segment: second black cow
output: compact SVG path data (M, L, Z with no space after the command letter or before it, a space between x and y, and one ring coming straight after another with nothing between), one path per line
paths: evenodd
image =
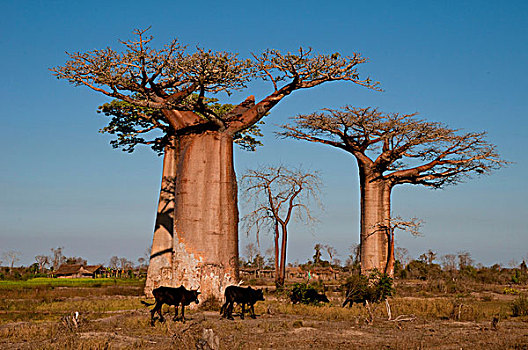
M247 305L250 311L250 317L256 318L254 310L254 304L258 301L264 301L263 293L261 289L254 289L250 287L245 288L237 286L228 286L225 291L225 302L221 308L220 313L223 317L228 319L233 320L232 313L234 306L235 302L241 305L242 308L241 319L244 319L245 307Z
M175 312L174 321L178 320L178 308L181 304L181 319L183 323L185 322L184 311L184 307L194 302L197 304L199 303L198 296L201 293L196 290L187 290L185 287L181 286L177 288L161 286L153 290L152 293L155 299L155 303L148 303L144 301L140 301L145 305L150 306L155 304L154 308L151 311L151 325L153 326L155 322L155 318L154 318L156 311L159 315L159 321L163 323L164 319L162 313L162 305L165 304L175 306Z

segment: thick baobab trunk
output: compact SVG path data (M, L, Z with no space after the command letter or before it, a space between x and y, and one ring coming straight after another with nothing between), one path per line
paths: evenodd
M186 288L200 289L204 300L210 297L221 299L225 288L229 285L238 282L238 228L237 187L233 161L233 138L228 134L208 131L197 135L193 134L179 137L176 147L176 162L174 229L173 286L183 284Z
M361 267L362 273L375 269L381 272L385 272L387 266L389 249L387 232L390 222L390 202L391 188L388 184L381 180L373 180L373 176L366 176L360 170L361 204Z
M182 135L174 144L174 181L173 238L170 245L172 258L170 269L166 269L165 260L163 267L152 273L161 272L161 277L147 277L154 282L146 285L145 294L150 295L153 288L163 285L176 287L182 285L189 289L200 289L202 301L211 297L221 299L227 286L238 282L238 227L237 186L233 163L233 138L226 133L208 131L201 134ZM159 239L164 243L163 248L168 250L166 244L168 240Z
M175 162L175 151L172 144L165 148L160 194L150 258L145 289L145 294L150 296L153 289L163 285L171 285L173 250L173 238L174 224L173 220L174 210L174 198Z

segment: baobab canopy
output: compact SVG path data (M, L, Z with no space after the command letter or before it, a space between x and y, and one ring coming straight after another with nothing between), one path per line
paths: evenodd
M441 123L418 119L415 114L384 113L374 108L359 108L351 106L346 106L340 109L325 109L320 112L293 117L293 123L282 126L281 136L321 143L342 149L352 154L358 165L361 195L361 258L362 270L376 269L392 274L394 261L393 223L391 223L391 192L394 186L400 184L411 184L422 185L434 188L441 188L448 184L455 184L474 174L486 174L507 164L496 151L496 147L485 140L485 132L465 132L447 127Z
M64 79L77 86L84 86L117 100L102 107L104 113L113 116L108 126L102 130L117 135L114 146L132 150L136 144L148 144L164 156L162 183L146 289L147 294L161 284L194 288L200 287L205 298L212 296L221 297L222 289L238 280L238 227L237 186L233 163L233 142L258 122L282 99L297 90L310 88L332 81L347 81L379 91L378 83L367 77L361 79L357 67L368 60L357 53L345 57L338 53L316 54L310 49L301 48L292 54L270 49L243 59L234 53L197 48L190 51L176 39L159 49L151 47L153 38L146 35L146 30L135 30L135 40L120 41L124 48L120 52L110 48L85 52L69 53L70 60L62 66L51 69L57 78ZM247 90L252 80L263 80L269 82L271 89L268 95L257 103L250 93L245 100L226 109L213 98Z

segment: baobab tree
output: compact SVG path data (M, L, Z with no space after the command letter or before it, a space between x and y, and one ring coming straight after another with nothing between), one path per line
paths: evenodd
M135 30L136 39L120 42L125 46L121 52L110 48L68 54L70 58L65 65L51 69L57 78L64 79L77 86L84 86L123 103L115 106L121 113L111 120L109 129L117 134L117 145L148 143L164 155L162 186L145 293L149 294L152 289L161 284L176 286L183 284L189 288L200 288L203 297L221 297L224 287L238 280L238 219L236 178L233 165L233 141L236 136L255 125L281 100L295 91L314 87L330 81L348 81L372 89L378 89L378 83L359 76L357 67L367 59L356 53L349 57L344 57L337 53L326 55L313 53L311 49L284 54L276 50L267 50L249 59L240 59L236 54L197 48L191 53L175 39L161 49L151 47L152 37L145 34L146 30ZM207 99L214 96L224 96L247 89L247 83L260 79L268 81L274 89L257 104L252 94L221 116ZM154 133L148 142L145 136Z
M3 260L5 260L8 264L10 268L10 274L14 273L13 272L13 270L14 264L20 260L20 255L22 254L18 251L12 250L8 251L7 251L2 254Z
M49 265L50 261L50 257L48 256L42 255L38 255L36 256L35 257L35 261L37 262L39 271L42 273L43 273L46 265Z
M313 201L318 203L318 197L321 181L317 173L313 172L305 172L301 170L291 170L281 166L277 167L266 167L256 170L248 170L241 180L244 195L248 202L252 202L255 209L246 215L243 220L245 224L247 232L254 230L258 238L262 230L272 230L274 239L274 248L275 282L277 286L283 286L285 281L285 275L288 229L288 225L294 217L306 223L310 223L315 221L308 204Z
M341 109L324 109L323 111L294 117L292 124L283 125L281 136L329 145L343 150L352 154L358 164L361 201L360 243L361 247L361 268L363 272L375 269L392 274L390 262L393 258L391 238L391 193L394 186L401 184L421 185L438 189L450 184L456 184L475 174L486 174L505 165L505 161L500 158L493 145L485 141L485 132L473 132L463 133L436 122L429 122L416 118L416 114L385 114L376 109L347 106Z

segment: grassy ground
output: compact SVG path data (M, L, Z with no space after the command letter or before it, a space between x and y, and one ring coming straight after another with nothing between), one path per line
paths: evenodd
M116 282L96 284L77 281L72 286L54 285L54 281L42 283L28 282L23 285L0 285L0 349L231 349L466 349L528 349L528 317L511 317L510 304L517 296L492 292L457 295L413 295L407 292L389 300L393 319L389 321L385 304L375 305L372 309L373 319L364 306L356 305L350 308L340 308L342 299L340 293L331 293L331 305L319 306L292 305L279 296L268 294L265 301L256 305L257 319L241 319L235 316L235 321L222 320L218 313L218 305L208 305L204 308L186 312L190 319L184 324L172 321L172 317L168 317L166 322L151 327L149 323L149 310L140 303L142 291L142 282L124 283ZM77 325L72 321L72 314L79 312L79 321Z

